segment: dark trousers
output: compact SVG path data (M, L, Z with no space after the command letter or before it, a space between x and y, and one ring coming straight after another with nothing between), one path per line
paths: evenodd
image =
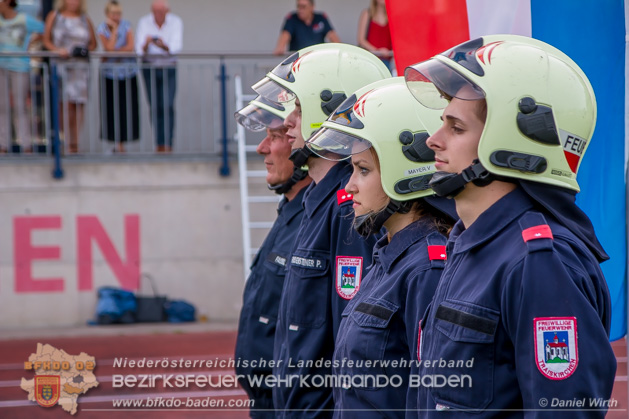
M174 105L176 89L176 69L173 67L147 68L143 69L143 76L148 98L150 109L150 116L154 132L156 144L159 146L165 146L172 147L175 117L174 112Z

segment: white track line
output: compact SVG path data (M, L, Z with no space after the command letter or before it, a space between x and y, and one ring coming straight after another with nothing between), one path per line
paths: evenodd
M238 389L233 390L219 391L201 391L179 392L148 393L140 394L120 394L101 396L81 396L78 400L79 405L86 403L95 403L110 402L114 400L129 399L140 399L162 397L163 399L173 397L179 399L189 397L218 397L241 396L246 396L245 391ZM36 402L30 401L26 399L19 400L0 401L0 408L34 406L39 406Z
M233 353L229 354L218 354L209 358L207 354L198 355L178 356L145 357L130 358L124 357L102 359L96 358L96 366L113 366L115 359L127 358L127 361L138 361L142 359L157 361L161 361L165 358L169 358L169 361L182 359L187 360L199 360L216 362L217 361L233 359ZM9 363L5 364L0 364L0 370L20 370L24 369L24 363ZM128 367L119 367L122 368L130 368ZM26 362L29 359L25 359Z
M235 375L233 370L213 370L209 371L201 371L179 372L174 372L170 374L176 375L195 376L200 375L204 376L229 375ZM21 383L21 380L9 380L7 381L0 381L0 388L5 387L19 387ZM112 375L102 376L96 375L97 380L99 383L112 382L113 380ZM155 373L151 373L150 375L163 374L169 375L165 371L160 371ZM145 375L141 373L136 374L123 374L126 375Z

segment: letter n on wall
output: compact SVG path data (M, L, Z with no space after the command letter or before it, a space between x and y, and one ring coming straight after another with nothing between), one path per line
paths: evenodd
M96 242L108 265L123 288L129 290L137 290L139 286L140 268L140 219L138 214L130 214L124 216L124 236L125 260L122 260L115 248L109 236L96 216L77 216L77 248L78 270L78 286L80 291L93 290L93 263L92 242Z

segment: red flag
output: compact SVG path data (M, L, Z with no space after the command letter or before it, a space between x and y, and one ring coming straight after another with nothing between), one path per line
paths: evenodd
M387 0L386 5L397 71L398 75L402 76L406 67L429 58L469 39L468 21L466 0Z

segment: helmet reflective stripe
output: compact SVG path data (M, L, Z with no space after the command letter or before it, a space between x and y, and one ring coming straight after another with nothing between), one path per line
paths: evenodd
M348 123L346 118L338 118L340 108L349 109L349 103L345 103L323 123L321 130L307 141L308 147L314 152L325 158L344 158L364 151L372 147L378 156L383 188L386 194L394 201L407 201L434 194L428 186L428 182L435 171L434 153L424 144L430 133L436 131L441 125L441 111L429 109L417 102L407 88L402 76L372 83L355 92L352 106L351 119L352 123Z
M263 131L267 128L274 129L282 128L285 117L294 109L294 103L277 104L269 101L259 96L253 100L246 106L235 113L234 116L237 122L249 130L256 132Z
M487 118L478 148L479 161L493 175L529 180L579 191L576 176L580 162L592 137L596 120L596 102L593 90L583 71L566 55L557 49L541 41L517 35L490 35L462 44L425 62L406 68L405 75L408 86L418 100L427 105L443 106L444 102L440 95L472 100L484 97L487 103Z
M375 55L361 48L346 44L326 43L305 48L297 52L297 58L292 56L273 70L262 80L253 86L256 92L270 100L281 103L298 97L302 111L301 128L304 139L309 138L341 103L356 90L369 83L391 77L389 70ZM290 67L290 75L285 74ZM290 66L286 61L291 61Z

